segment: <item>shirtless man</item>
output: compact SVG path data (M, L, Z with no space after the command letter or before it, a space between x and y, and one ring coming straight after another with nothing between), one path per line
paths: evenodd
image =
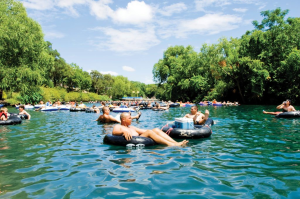
M169 105L168 103L166 107L161 107L159 103L155 103L157 104L151 109L159 109L168 110L169 109Z
M282 112L278 111L280 112L269 112L263 111L264 114L268 114L275 115L279 114L283 112L287 112L296 111L294 107L291 104L291 100L288 99L281 104L276 107L278 109L282 109Z
M177 142L170 137L165 133L160 130L161 129L156 128L152 130L150 130L140 129L133 126L129 126L131 125L131 117L129 113L122 113L120 117L121 119L121 124L122 125L118 124L114 126L112 134L118 136L124 136L126 140L131 140L132 136L138 136L147 137L153 139L156 143L161 144L163 144L169 146L185 146L188 142L189 141L185 140L181 142Z
M104 123L110 123L112 122L121 123L121 121L110 115L108 114L110 114L110 110L109 107L103 107L103 115L100 115L98 119L95 121L100 121ZM131 117L131 119L136 119L138 120L140 118L141 114L141 112L138 112L140 113L136 116Z
M205 115L200 112L198 112L198 107L196 106L192 106L191 109L191 113L184 116L185 118L189 118L193 119L195 125L201 125L205 123L209 116L209 111L207 110L205 110Z
M24 109L26 108L22 105L20 105L19 108L19 115L22 115L23 114L28 116L28 119L29 121L31 117L29 113L27 113Z

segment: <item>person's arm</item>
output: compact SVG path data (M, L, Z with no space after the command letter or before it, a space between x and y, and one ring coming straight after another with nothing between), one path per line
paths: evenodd
M296 111L294 107L292 106L290 106L289 109L289 111Z
M117 119L110 115L109 116L110 121L120 123L122 122L118 120Z
M200 118L198 122L200 124L204 124L208 118L209 116L209 111L207 110L205 110L205 115L203 114L201 114L199 118Z
M284 106L283 102L282 104L278 105L276 108L278 109L282 109Z
M112 134L118 136L124 136L126 140L131 140L132 136L132 135L129 129L127 129L124 127L120 125L115 125L113 129Z
M28 120L30 120L31 116L30 114L25 111L24 110L24 114L28 116Z

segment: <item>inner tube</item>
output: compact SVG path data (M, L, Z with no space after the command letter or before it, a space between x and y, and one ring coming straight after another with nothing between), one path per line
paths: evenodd
M104 137L103 142L106 144L108 144L122 146L126 146L128 144L133 144L135 145L140 144L144 144L146 146L152 146L158 144L155 142L150 138L138 136L133 136L131 140L127 141L124 136L117 136L109 134L108 134Z
M28 116L24 114L21 114L17 116L21 119L28 119Z
M165 111L167 109L161 109L160 109L155 108L151 110L155 111Z
M290 112L284 112L277 115L274 117L281 118L299 118L300 116L300 111L294 111Z
M219 103L214 103L213 106L223 106L223 104Z
M28 116L24 114L22 114L10 113L10 117L17 117L23 120L24 119L28 119Z
M152 109L152 107L147 107L149 106L145 107L141 106L140 109L140 110L147 109Z
M203 125L194 125L195 128L202 128L204 126L210 126L214 125L214 121L210 118L209 117Z
M14 115L12 116L10 116L7 120L3 121L5 120L0 120L0 125L10 125L21 124L22 122L22 120L18 117Z
M89 108L84 111L87 113L95 113L94 109Z
M178 103L173 103L168 105L170 106L168 107L180 107L180 104Z
M168 127L163 127L162 131L168 133L170 137L174 138L189 139L194 139L207 138L211 136L212 132L210 127L206 126L202 126L201 128L196 128L191 130L185 129L174 128Z
M87 109L85 108L70 108L70 112L73 112L84 111Z
M189 139L194 139L207 138L211 136L212 132L210 126L214 124L213 120L210 118L208 118L205 123L204 125L194 125L195 129L191 129L191 130L186 129L172 128L175 126L169 127L163 127L162 131L168 133L170 137L174 138Z
M190 107L195 106L195 104L185 104L185 107Z

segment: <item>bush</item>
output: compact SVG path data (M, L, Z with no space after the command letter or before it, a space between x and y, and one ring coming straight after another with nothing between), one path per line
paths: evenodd
M18 93L12 93L12 94L11 98L5 100L6 102L12 105L21 103L20 96L20 94Z

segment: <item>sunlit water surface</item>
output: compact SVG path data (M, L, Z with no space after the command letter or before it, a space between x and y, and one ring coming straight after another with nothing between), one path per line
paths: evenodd
M215 122L211 139L191 140L186 148L168 147L160 145L141 149L126 149L126 147L112 146L103 143L104 135L112 131L113 125L109 124L98 124L94 120L100 115L91 113L62 111L58 112L39 112L29 111L32 116L31 121L23 121L22 125L8 126L0 126L0 198L114 198L118 197L127 198L181 198L185 196L191 198L300 198L300 146L299 141L300 119L277 119L273 116L262 114L262 110L274 110L274 106L242 106L238 107L199 107L202 112L207 108ZM156 127L160 127L189 112L189 108L174 108L164 112L156 112L149 110L142 110L142 115L139 122L133 121L133 125L142 128L150 129ZM9 112L18 112L11 108Z

